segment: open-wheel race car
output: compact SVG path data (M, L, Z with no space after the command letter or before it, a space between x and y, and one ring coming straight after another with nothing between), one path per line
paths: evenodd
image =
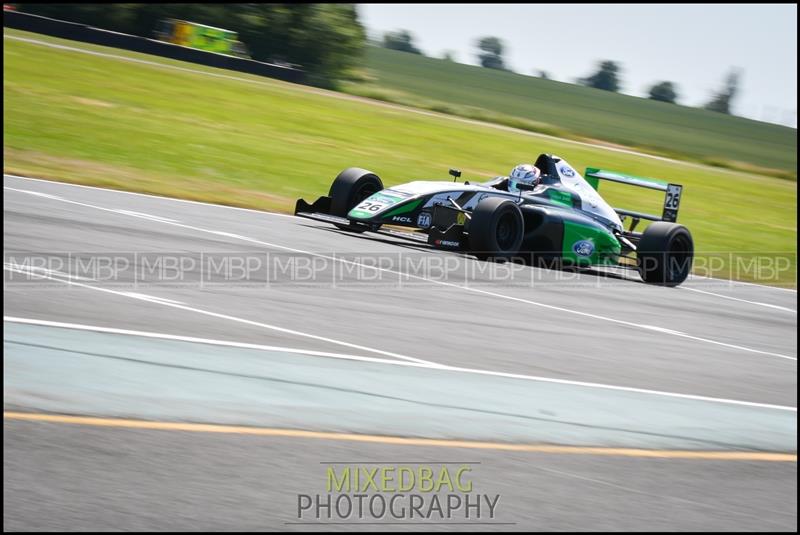
M564 160L554 155L541 154L534 164L542 173L537 185L514 184L516 191L509 191L509 176L500 176L483 183L454 182L462 173L451 168L454 181L414 181L386 188L376 174L364 169L353 167L344 170L333 181L328 195L318 198L312 205L300 198L296 204L295 215L330 222L342 229L354 232L390 232L383 225L413 228L417 232L403 232L406 238L426 242L436 248L462 251L483 259L556 260L560 265L589 266L621 266L637 270L645 282L673 286L682 283L691 271L694 249L692 236L687 228L676 223L682 191L681 185L588 167L584 177ZM600 179L662 191L665 195L662 214L658 215L611 207L598 193ZM641 233L635 230L642 220L652 221ZM629 228L625 230L623 222L630 218Z

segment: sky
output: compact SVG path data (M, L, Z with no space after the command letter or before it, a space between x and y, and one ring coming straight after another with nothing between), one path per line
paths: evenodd
M544 69L552 79L569 83L594 73L599 61L612 60L621 64L622 93L644 97L652 83L667 80L677 84L680 104L702 107L721 87L732 68L741 70L739 93L731 103L734 115L797 127L797 4L662 4L658 5L600 4L358 4L359 16L370 36L381 37L384 32L405 29L413 34L416 46L429 56L441 57L446 50L452 51L459 63L477 64L475 41L482 36L498 36L505 42L505 62L516 72L530 76Z

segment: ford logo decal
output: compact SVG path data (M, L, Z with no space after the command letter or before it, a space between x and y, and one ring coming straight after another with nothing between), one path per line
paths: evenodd
M591 256L594 251L595 247L591 241L587 240L582 240L575 243L572 248L575 254L581 257L587 257Z

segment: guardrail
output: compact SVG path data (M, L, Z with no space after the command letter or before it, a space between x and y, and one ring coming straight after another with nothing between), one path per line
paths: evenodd
M219 68L263 76L296 83L303 83L305 79L303 70L217 53L201 50L147 38L105 30L81 24L13 11L3 11L3 26L66 39L122 49Z

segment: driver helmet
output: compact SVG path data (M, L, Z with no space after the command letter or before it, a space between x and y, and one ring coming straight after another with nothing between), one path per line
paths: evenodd
M518 183L527 184L534 186L538 185L541 181L541 171L535 166L531 164L518 164L511 172L509 176L508 190L514 192L518 192L519 190L517 186Z

